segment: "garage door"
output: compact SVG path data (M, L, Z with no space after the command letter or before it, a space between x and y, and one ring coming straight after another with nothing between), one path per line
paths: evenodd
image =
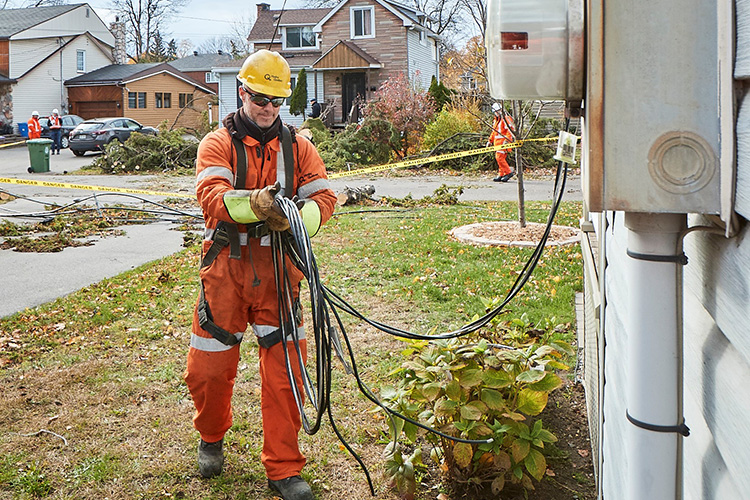
M86 119L102 117L107 117L118 116L116 102L112 101L91 101L89 102L77 102L76 105L77 114L83 118Z

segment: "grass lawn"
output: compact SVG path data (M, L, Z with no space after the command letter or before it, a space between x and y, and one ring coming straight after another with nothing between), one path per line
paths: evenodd
M244 342L234 399L234 424L225 439L227 460L223 476L208 481L200 479L195 461L198 436L191 423L193 406L182 378L188 346L192 311L197 293L198 245L177 254L92 286L53 302L0 321L0 498L109 499L199 498L272 499L259 458L262 443L255 341ZM489 220L513 220L516 209L514 202L415 207L404 209L341 209L312 242L324 283L369 317L420 333L440 332L459 327L485 312L484 299L503 298L533 250L522 248L474 247L453 240L447 233L456 226ZM522 318L532 324L557 323L571 344L575 336L574 294L582 290L580 246L547 248L532 279L510 305L503 319ZM383 475L382 456L387 428L383 415L358 393L355 382L336 363L332 395L333 415L349 443L360 453L372 474L378 499L398 499ZM372 499L361 471L326 423L317 435L300 437L309 462L303 473L320 499ZM364 381L374 389L388 383L388 373L401 362L403 343L346 316L345 320ZM582 204L565 202L554 223L577 227ZM529 201L526 214L530 221L545 222L550 204ZM435 498L442 490L439 481L426 482L427 488L418 489L416 499Z

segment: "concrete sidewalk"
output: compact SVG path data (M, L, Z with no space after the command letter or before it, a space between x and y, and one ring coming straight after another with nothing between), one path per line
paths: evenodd
M173 223L160 222L146 225L134 225L123 227L127 235L97 239L92 246L67 248L61 252L48 254L15 252L11 250L0 250L0 264L5 280L0 292L0 318L68 295L88 285L182 250L182 234ZM194 181L191 177L83 175L75 171L92 162L97 155L90 154L76 158L68 149L50 157L50 173L29 173L27 148L0 148L0 178L5 178L148 190L171 193L194 193ZM432 194L439 186L464 187L461 201L498 200L517 200L517 183L513 180L507 183L493 183L490 176L420 176L410 177L350 177L331 180L332 188L338 193L347 187L361 187L367 184L375 186L375 196L402 198L410 194L416 199ZM43 203L67 204L92 195L94 191L54 188L37 185L0 183L0 189L25 198L0 205L0 220L23 220L10 216L43 210ZM526 181L525 200L550 200L552 196L552 181ZM581 200L580 180L571 177L565 193L565 200ZM100 196L99 204L125 203L142 204L137 198ZM159 202L165 196L148 195L141 198ZM200 213L197 203L193 213Z

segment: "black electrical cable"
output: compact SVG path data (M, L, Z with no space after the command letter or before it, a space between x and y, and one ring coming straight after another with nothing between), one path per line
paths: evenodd
M47 218L51 216L70 214L74 212L65 212L73 207L80 205L92 199L97 203L97 208L92 208L78 209L79 211L86 210L119 210L160 215L166 215L179 216L197 219L202 219L202 215L188 212L139 196L127 193L118 193L110 192L98 193L82 198L77 199L70 203L63 205L41 201L13 194L6 190L0 189L0 191L16 198L47 206L57 207L50 210L21 214L23 213L16 213L12 215L7 215L0 213L0 217L39 218ZM123 206L115 207L98 207L98 199L103 196L114 196L134 199L160 208L163 210L152 210L141 208Z
M338 311L346 312L387 333L402 338L429 340L459 337L477 330L501 313L503 308L517 295L529 279L541 257L562 199L567 178L567 165L560 161L556 173L553 201L543 235L501 304L478 319L454 331L436 335L423 335L392 327L383 323L369 319L321 283L310 240L296 204L293 200L278 197L278 205L291 224L288 234L272 232L271 236L278 297L282 340L292 339L304 390L316 411L312 425L304 410L304 399L297 383L288 350L284 349L287 374L306 433L313 434L319 430L323 413L327 413L334 432L345 447L360 465L365 473L372 495L374 489L369 473L363 461L346 441L336 425L330 406L330 396L332 373L332 355L334 349L346 372L354 376L360 392L372 402L385 411L389 419L400 418L420 428L450 440L474 444L493 442L491 440L470 440L448 435L399 413L381 402L361 379L351 344ZM297 327L298 319L294 314L294 299L286 266L287 258L303 272L310 289L311 311L316 350L316 384L312 383L303 359ZM349 360L347 364L336 326L331 321L332 314L345 342Z

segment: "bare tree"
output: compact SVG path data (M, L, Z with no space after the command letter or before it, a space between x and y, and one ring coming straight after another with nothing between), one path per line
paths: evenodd
M234 43L234 47L240 56L250 53L250 45L248 41L248 36L255 22L255 14L250 12L232 23L229 36L232 43Z
M112 0L111 7L120 13L125 23L127 40L133 50L136 61L150 52L155 33L165 26L168 20L179 12L180 8L187 4L188 0Z
M229 54L231 51L230 37L226 36L214 36L214 37L207 39L197 47L197 52L205 54L216 53L220 52Z
M186 57L192 54L194 50L194 46L191 40L187 39L180 39L177 49L177 57L180 58Z
M487 17L487 0L458 0L461 4L464 15L468 17L471 20L473 24L469 24L470 34L481 34L482 39L484 39L486 29Z

